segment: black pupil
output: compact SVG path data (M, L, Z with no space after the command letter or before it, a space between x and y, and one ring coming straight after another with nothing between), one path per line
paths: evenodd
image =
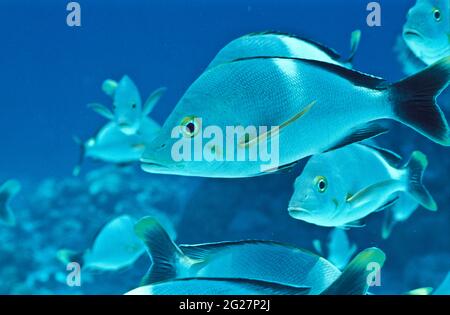
M133 103L132 108L136 108L136 104L134 104Z
M191 134L193 134L195 130L195 124L193 122L189 122L186 126L187 131Z
M322 191L325 187L325 182L324 181L320 181L319 183L319 187Z
M441 16L439 11L435 11L434 15L436 19L440 19Z

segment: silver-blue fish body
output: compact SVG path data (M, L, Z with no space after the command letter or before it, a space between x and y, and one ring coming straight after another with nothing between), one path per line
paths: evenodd
M360 219L377 210L393 198L393 194L407 190L407 170L390 165L380 153L368 146L359 144L353 144L343 148L314 156L309 160L302 173L295 182L295 191L289 204L289 214L295 218L323 226L344 226L349 223ZM366 188L371 187L379 183L386 183L381 193L377 190L371 198L364 198L364 204L349 202L350 198ZM320 191L320 180L326 183L325 191Z
M265 163L260 160L254 161L214 161L206 163L194 161L173 161L171 148L176 141L172 136L171 131L188 117L202 118L202 127L217 126L225 133L227 126L265 126L269 129L273 126L284 126L279 133L279 166L285 165L330 148L348 135L351 129L382 118L394 118L388 93L384 91L356 85L338 74L304 60L270 58L268 59L250 59L217 66L207 71L190 87L166 121L159 135L144 154L142 160L145 171L185 175L216 177L243 177L259 175ZM227 143L214 150L226 158L228 144L233 147L235 152L248 152L253 144L242 147L231 142L235 139L226 138ZM191 141L203 136L200 131ZM209 148L201 147L203 151Z
M139 287L126 293L126 295L272 295L276 294L285 295L301 295L309 293L309 288L292 287L281 284L267 282L250 279L237 279L215 278L188 278L184 279L176 279L172 280Z
M198 246L194 245L179 246L189 259L181 259L177 267L177 277L207 277L256 279L296 286L305 286L311 288L310 294L318 294L327 288L340 276L341 272L333 265L323 258L303 250L273 242L245 242L220 244L208 254L208 244ZM201 260L196 260L196 253L204 253Z

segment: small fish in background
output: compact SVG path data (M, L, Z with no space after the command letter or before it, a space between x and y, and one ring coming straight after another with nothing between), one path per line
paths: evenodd
M296 180L294 186L295 190L289 203L288 210L291 217L320 226L348 228L362 226L360 220L372 213L380 211L395 205L399 193L406 194L427 209L433 211L437 211L437 205L428 191L422 183L422 176L428 164L426 156L418 150L414 152L407 163L403 165L401 157L391 151L366 144L353 144L343 148L314 156L309 160L301 174Z
M448 85L450 77L450 57L444 59L413 76L391 85L384 80L333 64L312 60L278 57L256 57L240 59L214 67L204 73L192 84L173 110L155 139L148 146L141 159L141 167L145 172L177 175L228 178L250 177L268 174L292 167L303 158L365 140L387 132L387 128L374 121L382 119L392 119L407 125L433 141L444 146L450 146L450 135L447 121L436 102L436 97ZM213 145L208 141L199 142L204 136L203 132L210 125L225 132L228 126L280 126L276 133L279 139L279 157L273 167L260 157L253 160L239 161L236 156L248 156L249 150L264 140L270 141L271 135L270 131L251 136L243 135L235 143L234 139L216 140ZM190 158L174 162L173 149L180 137L191 143L192 153L202 156L208 151L215 159L211 160ZM174 127L180 131L179 138L173 136Z
M159 124L147 116L151 113L151 112L166 90L166 88L160 88L153 92L148 98L143 106L139 91L133 81L126 75L118 82L108 79L103 83L102 88L105 93L113 98L113 111L99 103L94 103L87 105L93 110L109 120L114 121L122 132L127 135L133 135L144 131L144 133L155 132L160 128Z
M312 253L293 246L270 241L259 241L255 240L243 241L210 243L195 245L183 245L177 246L157 220L151 217L145 217L136 223L135 230L136 234L144 243L153 262L149 271L140 284L144 286L154 283L186 278L217 278L250 279L264 281L298 287L306 287L311 288L309 294L365 294L367 290L367 263L375 262L382 266L385 259L384 253L376 248L369 248L358 254L342 272L327 260ZM175 290L171 294L179 294Z
M339 54L332 49L308 39L299 37L291 34L271 31L251 33L238 38L232 41L223 48L222 48L209 65L207 69L210 69L218 65L233 61L240 58L247 58L261 56L288 57L295 58L311 59L343 66L351 68L351 64L359 45L361 34L361 30L355 30L351 35L351 53L344 61Z
M103 105L98 103L94 103L87 105L92 109L110 121L105 125L92 137L85 142L76 137L75 140L80 147L80 157L78 163L72 172L74 176L79 175L85 157L90 157L94 159L110 163L121 164L130 164L139 160L144 152L146 145L154 138L161 128L159 124L148 116L156 104L165 92L166 88L161 88L152 93L142 107L139 91L131 79L126 75L118 82L109 79L104 82L102 88L105 93L114 99L113 112Z
M11 199L20 192L21 188L20 183L16 180L9 180L0 186L0 223L9 226L14 226L16 223L15 217L13 212L9 205Z
M449 272L446 277L436 290L433 293L433 295L450 295L450 272Z
M80 148L80 155L79 160L73 171L73 176L78 176L81 170L81 167L86 157L105 162L123 165L131 164L139 160L145 149L148 140L155 137L155 133L143 134L125 135L114 122L109 122L94 136L84 142L77 137L73 138Z
M145 251L144 243L135 235L134 230L135 219L127 215L122 215L108 222L98 233L90 249L83 252L77 252L65 249L58 251L57 257L62 263L66 264L72 262L78 262L84 269L110 271L115 271L132 265Z
M330 232L328 237L329 241L327 245L327 249L328 255L326 256L328 261L335 265L338 269L343 270L347 265L352 257L355 253L357 249L356 244L351 244L347 234L343 229L335 228ZM313 245L317 253L321 255L324 255L323 249L319 240L314 240Z
M450 55L450 4L448 0L417 0L416 4L408 11L407 20L403 28L403 38L405 42L414 55L426 65L430 65Z
M170 281L157 283L136 288L124 294L127 295L304 295L309 293L310 289L305 287L297 287L259 280L247 279L219 278L187 278L185 279L174 279Z

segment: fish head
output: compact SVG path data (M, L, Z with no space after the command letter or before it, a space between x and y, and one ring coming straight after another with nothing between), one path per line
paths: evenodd
M113 110L114 108L114 119L117 125L124 134L129 135L135 134L139 130L142 117L142 101L138 90L135 84L128 76L124 76L120 81L115 92L114 97Z
M408 11L407 20L403 28L403 38L408 46L418 58L428 64L433 63L441 58L445 57L448 53L450 28L450 5L448 0L417 0L416 4Z
M320 154L313 157L309 160L302 173L296 180L294 186L294 192L289 203L288 208L289 215L294 218L300 220L320 226L334 226L337 213L341 210L343 203L339 201L343 198L342 187L343 183L342 179L334 169L330 163L326 163Z
M234 124L234 113L227 111L226 107L218 113L215 109L222 104L215 101L214 97L207 95L197 95L193 97L186 95L179 102L167 119L158 134L147 146L141 160L141 166L144 171L151 173L208 177L217 177L221 174L236 172L239 167L243 167L242 163L227 163L225 148L227 144L225 138L226 126Z

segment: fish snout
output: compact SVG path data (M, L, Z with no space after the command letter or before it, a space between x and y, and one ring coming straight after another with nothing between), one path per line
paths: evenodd
M296 218L303 218L307 216L311 216L311 211L303 206L298 204L290 204L288 207L288 211L290 216Z
M117 125L121 131L122 132L126 135L132 135L136 133L138 129L137 127L125 121L119 121Z

